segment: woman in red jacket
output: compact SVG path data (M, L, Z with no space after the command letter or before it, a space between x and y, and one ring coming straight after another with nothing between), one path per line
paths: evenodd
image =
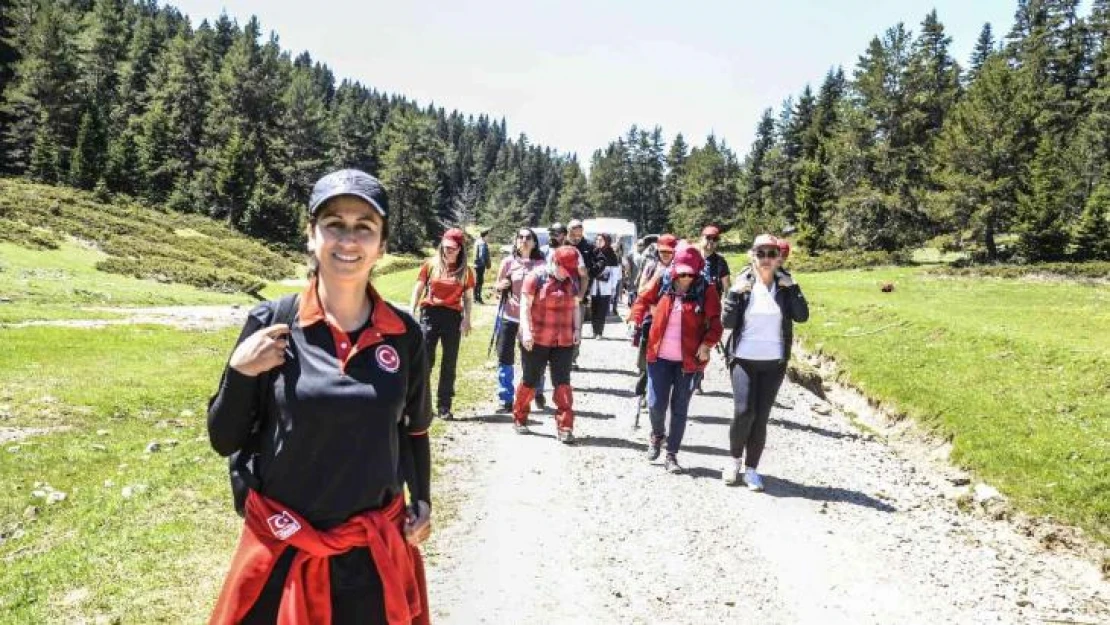
M701 276L704 260L699 250L685 242L678 244L671 268L642 289L633 307L631 315L638 330L650 309L653 320L648 333L646 355L648 374L648 406L652 429L649 441L648 460L653 461L659 457L664 440L668 443L665 467L669 473L682 473L677 457L686 425L688 407L692 395L696 374L704 370L712 347L718 342L722 334L720 299L715 286ZM669 402L671 415L669 435L666 426L666 417Z

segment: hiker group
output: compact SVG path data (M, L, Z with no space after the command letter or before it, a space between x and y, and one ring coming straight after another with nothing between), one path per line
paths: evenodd
M377 179L359 170L341 170L324 176L314 185L308 209L309 283L300 293L262 304L251 311L208 408L208 430L214 450L227 457L237 509L245 520L240 542L210 623L428 623L429 615L422 560L417 546L429 536L431 524L431 451L427 433L434 415L452 421L460 343L471 332L473 304L480 304L487 271L498 302L491 347L496 344L498 410L509 413L516 433L529 435L531 407L544 410L549 386L558 442L576 442L573 373L578 368L583 325L588 317L592 340L630 340L637 348L639 372L631 404L637 423L642 406L649 414L648 459L655 462L665 451L664 468L673 474L683 471L678 459L690 405L714 349L722 354L730 374L735 408L729 433L731 462L723 472L724 482L763 490L757 469L764 446L769 415L789 358L793 323L808 319L806 299L782 264L789 254L789 244L766 233L754 239L747 266L734 275L717 250L722 232L710 224L693 243L668 234L642 239L627 251L606 232L587 240L581 220L552 224L544 247L533 228L518 228L509 252L494 269L485 231L469 253L464 231L453 228L443 233L433 257L422 264L406 310L383 300L372 284L371 271L385 251L389 228L387 195ZM627 336L605 337L606 320L626 304ZM433 411L431 371L439 363ZM522 376L515 380L516 353L520 354Z

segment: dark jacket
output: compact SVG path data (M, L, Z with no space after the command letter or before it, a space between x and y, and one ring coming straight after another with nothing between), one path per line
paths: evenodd
M750 287L755 285L757 277L749 266L738 274L734 285L722 299L722 324L725 328L734 330L727 339L726 352L729 356L731 365L742 334L745 313L751 296ZM775 274L778 283L775 300L782 312L782 337L784 348L784 361L790 360L794 322L802 323L807 321L809 317L808 304L800 288L787 273L779 271ZM745 286L749 287L740 292L736 290Z

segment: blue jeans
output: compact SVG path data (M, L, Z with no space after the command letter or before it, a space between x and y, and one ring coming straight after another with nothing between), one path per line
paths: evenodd
M683 372L681 362L660 359L647 363L648 385L648 406L653 438L661 438L666 435L667 453L676 455L679 450L686 426L688 409L694 386L695 374ZM666 417L669 402L671 417L668 435L666 426Z

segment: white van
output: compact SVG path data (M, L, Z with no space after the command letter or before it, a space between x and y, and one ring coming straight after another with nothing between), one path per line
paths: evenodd
M583 220L584 237L592 244L598 235L604 233L612 236L614 248L619 248L622 254L634 249L637 236L636 224L631 221L617 218L594 218Z

